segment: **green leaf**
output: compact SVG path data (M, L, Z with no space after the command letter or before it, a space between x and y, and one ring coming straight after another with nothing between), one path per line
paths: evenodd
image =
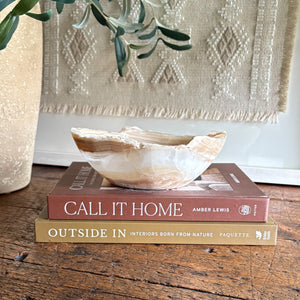
M145 45L141 45L129 44L129 46L131 49L138 50L142 49L148 46L147 44Z
M133 33L137 31L138 31L143 28L143 24L135 23L130 23L126 21L124 21L120 19L116 19L112 17L109 17L109 21L116 27L122 27L125 31L129 33Z
M34 19L41 21L47 21L51 18L52 14L52 10L51 9L46 12L40 14L30 13L31 12L26 13L26 15Z
M168 47L174 50L179 51L183 51L188 50L192 48L192 45L190 44L182 45L178 45L167 42L165 40L161 39L164 44Z
M127 45L127 52L128 54L123 67L122 70L122 76L123 76L127 73L128 69L128 64L130 60L131 55L131 51L129 45Z
M86 27L87 23L89 19L91 7L92 6L88 5L87 6L80 22L77 23L72 25L74 28L80 29Z
M169 29L165 27L158 26L158 28L162 33L163 34L168 37L175 40L180 41L186 41L190 40L190 37L188 35L178 31Z
M3 50L7 45L16 29L19 23L19 16L13 16L9 15L10 17L9 16L5 22L6 17L1 23L0 26L0 50Z
M140 0L140 12L139 16L138 23L143 23L145 19L146 14L145 7L142 1L143 0Z
M188 50L192 48L192 45L189 44L185 45L178 45L172 44L168 42L167 42L161 38L158 38L153 48L149 51L145 53L138 55L137 57L140 59L148 58L155 50L157 46L159 41L161 40L166 46L174 50L181 51Z
M93 4L91 6L92 12L94 16L99 23L104 26L108 26L108 25L107 21L103 15L99 10L99 8Z
M56 2L56 9L58 14L61 14L63 10L64 6L64 3Z
M31 10L36 4L39 0L20 0L16 6L13 9L11 13L16 16L17 15L22 15Z
M115 39L115 51L117 63L119 75L122 76L123 76L123 68L125 64L126 60L126 53L124 45L122 40L120 37L116 36Z
M97 0L91 0L92 4L97 8L97 10L104 14L103 9L99 1Z
M51 0L61 4L72 4L76 1L74 0Z
M1 11L6 7L15 1L16 0L0 0L0 11Z
M155 18L153 17L148 24L144 25L145 24L141 24L142 26L143 27L134 33L140 33L144 32L151 26L154 21L155 23Z
M131 7L131 0L123 0L123 4L121 16L120 15L120 20L126 20L128 17L130 13Z
M0 24L0 45L5 40L10 30L13 25L14 20L12 15L10 12L3 20Z
M136 57L139 59L144 59L149 57L155 50L159 41L159 39L158 39L155 44L153 48L149 51L145 53L141 54Z
M99 2L98 0L90 0L92 3L92 7L91 5L92 11L96 19L101 25L106 26L110 29L111 29L115 34L117 30L114 26L110 21L108 17L103 11L102 7Z
M159 27L154 27L154 28L150 33L139 36L139 39L142 40L146 40L151 38L154 37L157 31L157 28Z

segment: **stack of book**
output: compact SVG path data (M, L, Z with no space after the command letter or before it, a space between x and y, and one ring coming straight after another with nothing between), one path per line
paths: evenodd
M109 243L144 243L167 244L211 244L244 245L275 245L277 237L277 226L268 215L269 199L235 164L220 163L211 165L199 178L185 187L171 190L138 190L122 188L111 185L96 172L88 163L80 162L73 162L47 198L47 206L35 222L36 242Z

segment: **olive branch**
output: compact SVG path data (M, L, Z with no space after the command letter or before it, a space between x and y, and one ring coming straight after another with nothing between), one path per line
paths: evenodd
M139 14L137 22L132 21L129 17L132 6L131 0L123 0L123 4L118 18L108 15L103 9L101 3L104 0L80 0L86 1L87 5L79 23L73 24L74 28L81 29L86 27L91 14L91 12L99 24L109 29L112 33L115 53L118 70L120 76L125 76L131 56L131 50L135 50L141 52L136 58L141 59L148 58L155 50L160 42L167 47L177 51L183 51L191 49L190 38L187 34L167 27L160 23L155 15L155 9L161 7L160 2L159 4L149 0L139 0ZM20 0L0 23L0 51L6 47L18 26L20 16L25 15L40 21L46 21L50 19L52 15L52 10L39 14L30 13L30 10L37 4L39 0ZM56 2L56 10L59 15L62 12L65 5L73 4L76 0L50 0ZM16 0L0 0L0 11L1 11ZM134 35L136 42L129 42ZM106 0L110 2L113 0Z

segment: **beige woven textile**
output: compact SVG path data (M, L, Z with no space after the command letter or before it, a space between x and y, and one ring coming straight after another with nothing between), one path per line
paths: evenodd
M90 115L217 120L229 120L253 122L277 122L278 113L286 110L290 65L293 49L293 44L299 0L160 0L162 5L158 18L160 22L172 28L178 28L191 35L192 50L179 52L167 49L160 45L152 56L145 60L138 60L134 54L129 66L129 72L125 78L120 78L117 71L113 45L109 31L96 23L92 15L87 27L81 30L75 29L70 25L79 21L84 11L85 1L76 1L76 5L66 6L62 15L54 15L51 21L44 24L44 75L41 111L46 112L86 114ZM139 0L132 0L134 7L131 13L133 19L138 17ZM112 4L105 0L108 10L110 5L122 6L122 0L114 0ZM44 3L46 10L53 4L50 0Z

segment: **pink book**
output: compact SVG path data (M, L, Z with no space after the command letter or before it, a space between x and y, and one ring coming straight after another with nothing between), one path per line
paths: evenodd
M74 161L48 196L48 219L107 220L149 220L172 221L216 221L267 222L269 199L241 170L237 165L229 163L214 163L198 178L190 184L181 188L169 190L142 190L123 188L111 185L108 181L102 178L88 163Z

